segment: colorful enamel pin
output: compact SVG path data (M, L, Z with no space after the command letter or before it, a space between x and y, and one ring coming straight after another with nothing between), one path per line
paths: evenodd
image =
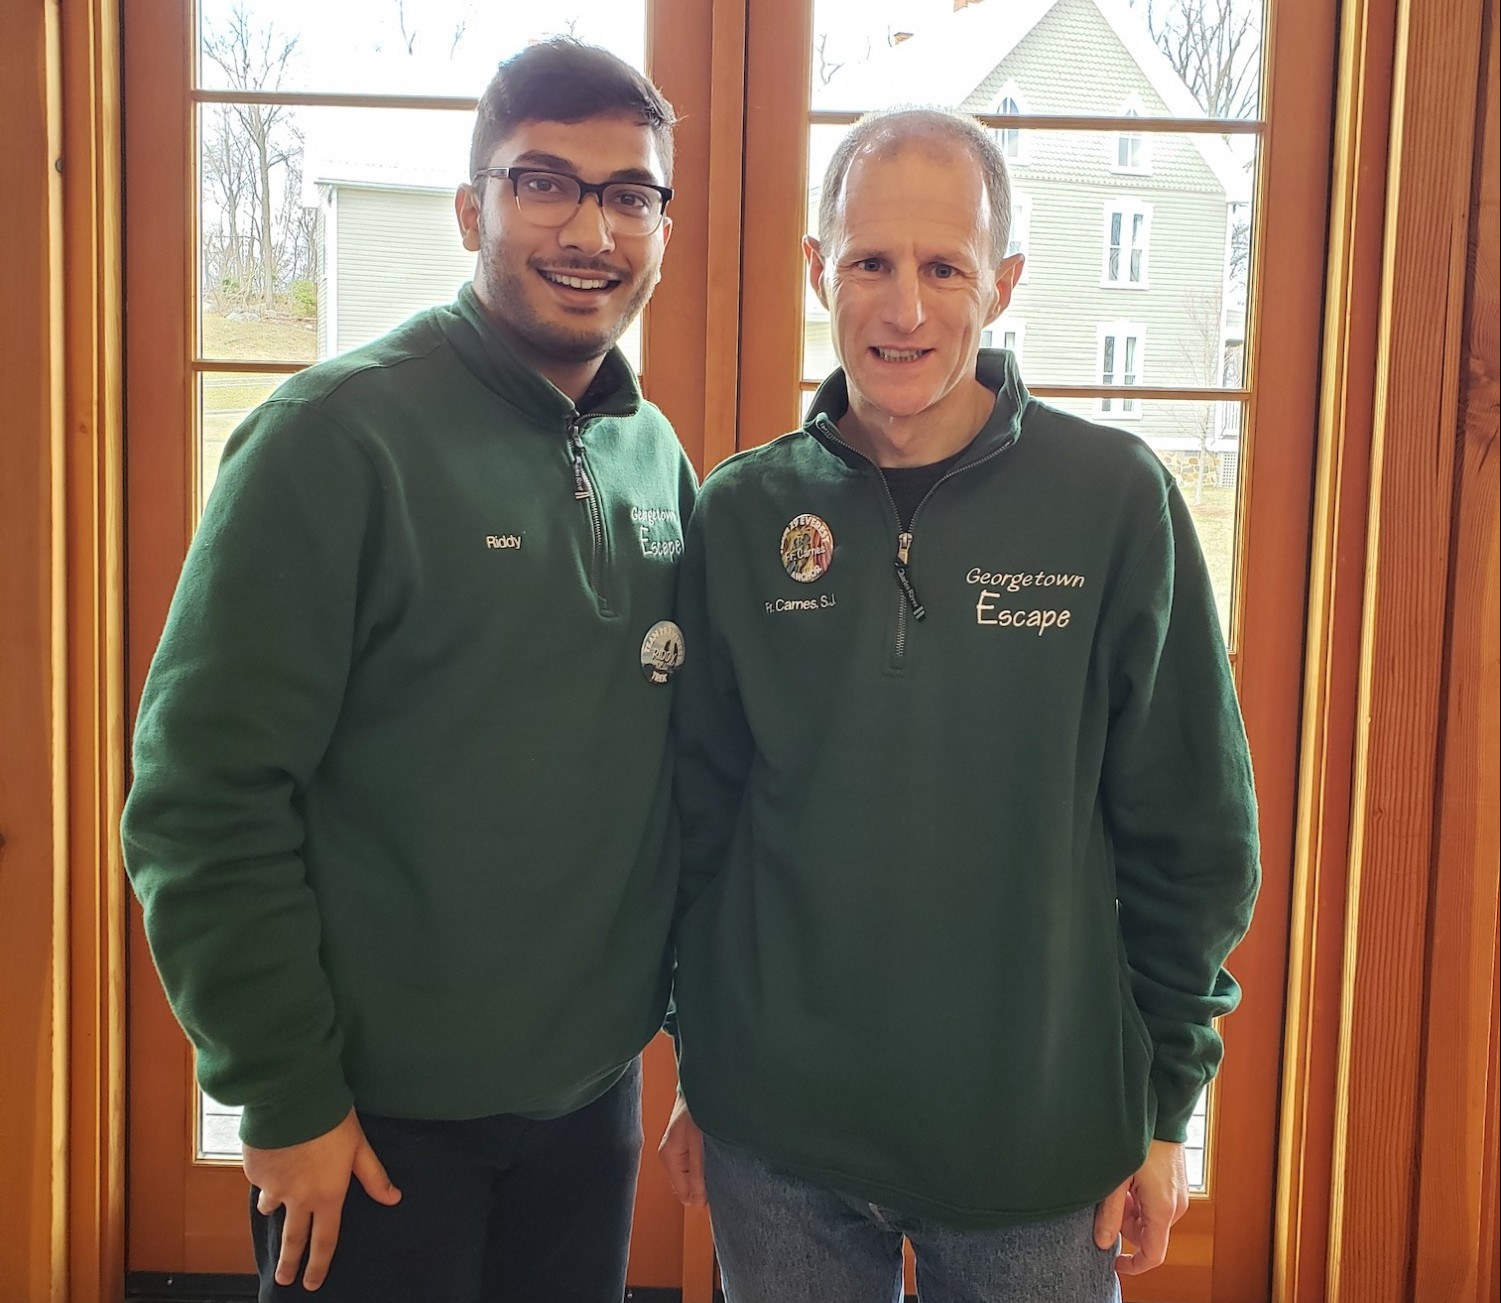
M827 573L832 564L834 553L834 539L831 529L820 517L812 514L802 514L795 517L784 530L781 538L780 553L782 564L790 577L800 583L812 583Z

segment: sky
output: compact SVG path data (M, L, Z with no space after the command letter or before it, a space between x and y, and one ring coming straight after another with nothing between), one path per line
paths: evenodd
M564 31L605 46L639 67L644 61L647 0L199 0L204 34L224 30L234 9L242 8L258 32L271 34L277 47L293 36L298 43L279 88L323 92L477 97L499 61L537 39ZM380 179L420 185L451 185L465 167L470 114L302 108L293 115L305 142L304 203L315 202L314 181L319 178ZM900 32L917 33L952 13L954 0L814 0L815 62L858 64ZM810 170L817 175L839 128L815 131ZM226 87L225 73L204 57L199 82L206 88Z
M268 25L279 35L298 37L298 48L283 89L477 96L499 60L538 38L567 31L611 49L639 67L644 59L646 0L248 0L239 0L258 28ZM827 56L835 60L858 60L872 43L885 44L891 32L919 30L923 22L952 9L952 0L814 0L814 31L828 33ZM203 26L209 31L222 28L237 0L199 0ZM201 75L204 87L224 87L223 74L206 61Z
M225 30L235 9L243 9L253 29L279 49L293 36L297 44L278 89L300 91L477 97L499 61L539 38L565 32L607 47L638 67L644 63L647 0L294 0L199 0L201 29L205 37ZM390 177L409 184L450 185L464 166L472 118L469 114L315 108L300 108L292 114L305 142L304 203L317 202L313 182L320 177L373 178L389 165ZM814 0L814 31L828 34L823 53L831 61L860 62L873 48L884 47L893 32L919 30L923 22L952 10L952 0ZM201 58L200 86L225 89L230 82L210 58Z

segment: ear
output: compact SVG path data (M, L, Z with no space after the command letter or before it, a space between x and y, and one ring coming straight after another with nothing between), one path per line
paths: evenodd
M996 270L994 287L995 293L994 306L986 321L987 326L1001 315L1009 304L1024 265L1025 257L1019 253L1003 258Z
M478 190L471 183L464 183L459 186L456 192L454 202L456 216L461 233L463 247L470 252L478 252L481 246L479 229L481 200Z
M653 288L661 283L663 262L662 256L670 240L672 229L672 219L664 215L661 227L650 238L661 237L661 246L658 255L655 275L652 282Z
M821 305L827 310L828 304L823 280L825 264L820 242L815 236L806 235L801 243L808 268L809 284Z

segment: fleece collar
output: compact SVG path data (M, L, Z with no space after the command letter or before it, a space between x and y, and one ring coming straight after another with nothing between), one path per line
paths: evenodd
M1013 354L1006 350L983 349L978 352L975 375L979 382L997 394L997 400L988 419L954 465L958 468L1016 442L1021 436L1022 418L1032 400L1023 383ZM833 424L848 411L849 401L846 375L841 367L835 370L820 386L813 398L803 430L843 460L848 460L851 449L841 440L837 441L821 426L821 418Z
M470 283L464 285L451 309L441 317L444 333L467 368L510 406L542 424L566 423L578 414L572 401L525 361L518 350L513 334L493 321L480 304ZM637 413L643 400L634 372L619 349L613 347L603 359L599 373L587 391L587 414L626 418Z

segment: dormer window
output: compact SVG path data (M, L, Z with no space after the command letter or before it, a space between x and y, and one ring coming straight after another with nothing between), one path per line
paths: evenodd
M1126 173L1145 174L1151 171L1149 136L1138 130L1123 130L1115 133L1114 152L1111 165L1113 171ZM1133 94L1128 98L1119 111L1120 117L1137 118L1144 116L1144 107L1139 97Z
M1025 134L1021 128L1014 126L1001 126L991 131L1004 157L1010 164L1024 164L1028 161ZM994 114L1011 117L1026 116L1029 111L1020 91L1015 82L1008 82L1000 93L992 110Z

